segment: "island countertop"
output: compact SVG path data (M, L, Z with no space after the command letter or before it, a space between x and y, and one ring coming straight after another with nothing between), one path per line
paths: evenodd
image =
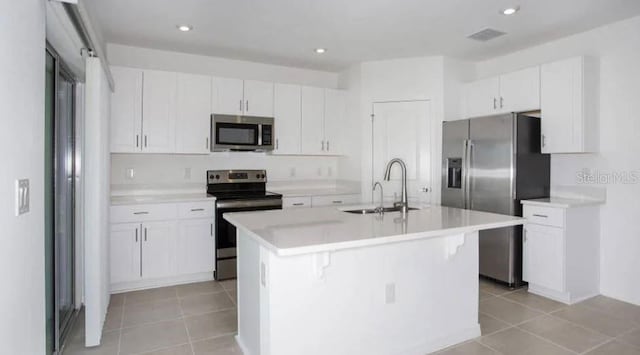
M402 219L400 212L388 212L381 216L377 214L353 214L342 211L356 208L344 207L340 209L333 207L275 210L255 212L229 213L224 214L224 218L232 224L244 230L253 238L279 256L287 256L378 245L427 238L431 238L524 224L526 219L518 217L440 206L428 206L418 210L409 211L406 219Z

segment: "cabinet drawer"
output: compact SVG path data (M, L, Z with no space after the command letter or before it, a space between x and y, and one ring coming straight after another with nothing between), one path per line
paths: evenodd
M311 207L312 204L311 197L286 197L284 198L283 199L283 208L306 208Z
M523 208L523 217L526 218L529 223L552 226L557 227L564 228L564 209L559 208L536 206L525 205Z
M360 194L350 194L346 195L340 195L318 196L312 196L312 206L315 207L321 206L340 205L344 205L355 204L360 202Z
M181 219L200 218L213 217L215 209L215 204L213 200L211 201L199 202L195 202L181 203L177 204L178 213L178 217Z
M176 219L177 215L176 204L146 204L144 205L129 205L111 206L110 213L110 217L111 223L123 223L138 222L173 219Z

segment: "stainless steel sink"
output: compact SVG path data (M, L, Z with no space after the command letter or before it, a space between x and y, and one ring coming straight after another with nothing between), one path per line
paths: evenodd
M368 208L370 209L364 209L346 210L342 211L345 212L355 214L369 214L378 213L378 210L373 208ZM399 212L401 211L401 207L387 207L382 209L382 211L386 213L387 212ZM417 208L413 208L409 207L408 210L417 210Z

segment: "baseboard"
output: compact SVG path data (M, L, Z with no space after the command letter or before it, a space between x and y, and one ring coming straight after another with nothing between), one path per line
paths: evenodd
M530 283L528 287L528 292L547 298L566 304L572 304L570 294L566 292L561 292L549 289L545 287L536 285Z
M426 354L435 352L446 348L481 336L480 324L476 324L469 328L464 328L456 332L443 337L434 339L418 345L409 349L405 349L401 354Z
M234 337L236 342L244 355L252 355L247 348L243 343L240 338L239 335L235 335Z
M110 293L114 294L132 291L155 288L198 282L209 281L213 280L213 272L202 272L204 273L199 273L162 278L136 281L111 284L110 287Z

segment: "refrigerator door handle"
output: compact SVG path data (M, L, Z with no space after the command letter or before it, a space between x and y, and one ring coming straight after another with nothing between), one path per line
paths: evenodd
M463 142L462 170L462 191L463 205L463 209L467 209L468 205L467 196L467 181L469 177L468 170L468 141L466 138Z
M465 161L466 167L465 165L466 174L464 190L465 208L470 209L472 208L471 193L471 179L472 174L471 173L472 163L473 147L473 143L471 140L467 140L465 150Z

